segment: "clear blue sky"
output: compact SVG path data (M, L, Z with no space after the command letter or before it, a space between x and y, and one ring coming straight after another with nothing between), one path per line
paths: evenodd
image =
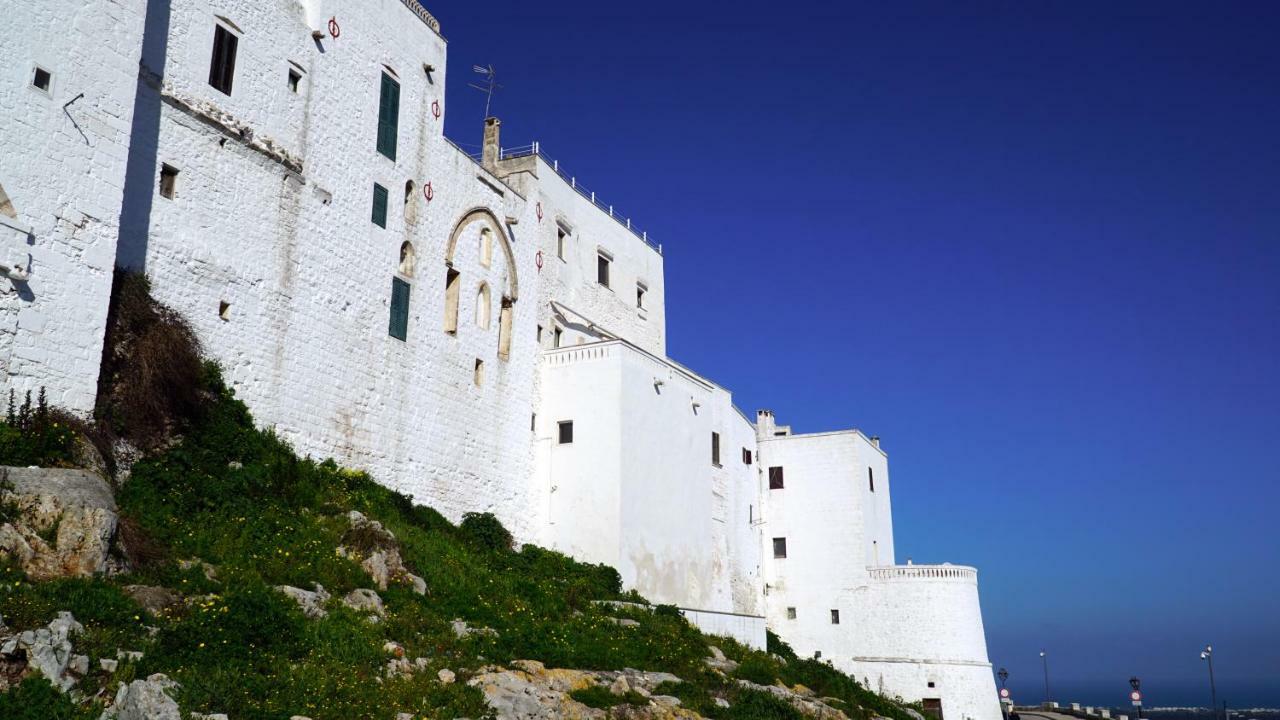
M494 101L508 146L534 141L665 245L670 354L733 390L742 409L771 408L802 432L855 426L882 437L890 456L899 561L949 561L979 566L991 660L1008 668L1017 700L1037 702L1044 691L1038 649L1048 647L1057 698L1120 704L1134 672L1142 676L1152 704L1208 704L1208 682L1198 649L1214 643L1220 696L1232 704L1280 704L1280 229L1280 3L909 3L439 2L428 2L450 41L447 131L456 141L480 143L483 100L466 86L474 63L494 63L506 87Z

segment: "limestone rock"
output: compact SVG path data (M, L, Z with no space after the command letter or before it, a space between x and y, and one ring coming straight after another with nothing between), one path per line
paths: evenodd
M118 669L119 661L115 659L101 658L99 661L100 668L104 671L110 673L114 673Z
M704 659L704 663L711 669L720 671L727 674L731 674L738 668L739 664L735 661L726 657L723 652L717 646L708 646L712 655Z
M624 627L636 627L640 625L638 621L628 618L607 617L606 619L617 625Z
M331 596L322 586L317 583L313 592L290 586L279 585L275 589L295 600L306 617L313 619L325 617L327 613L323 606L330 600Z
M451 624L454 635L460 639L464 639L473 635L485 636L497 638L499 635L498 631L490 628L471 628L468 623L460 619L455 619ZM516 661L519 662L535 662L533 661Z
M0 557L10 557L34 580L93 575L106 570L111 540L117 527L118 515L111 489L102 477L86 470L0 467L0 478L7 487L0 498L16 507L18 514L16 520L0 524Z
M157 616L170 607L178 603L180 599L178 595L164 587L140 585L129 585L122 588L129 596L149 613Z
M177 685L163 674L153 674L145 680L137 680L120 686L113 705L103 713L100 720L182 720L178 705L168 694Z
M455 682L456 678L456 674L447 668L444 668L438 671L437 676L439 680L442 684L451 684Z
M677 718L695 720L699 715L681 707L679 699L669 696L655 696L643 705L619 706L609 711L591 708L572 699L570 692L588 687L605 686L617 691L625 687L638 692L650 690L662 681L680 681L669 673L647 673L631 669L620 671L589 671L547 668L539 661L522 660L511 663L511 668L493 667L481 668L468 684L479 689L499 720L551 720L555 718L574 718L580 720L603 720L607 718L626 718L630 720L673 720Z
M71 637L83 631L83 626L68 612L61 612L46 627L23 632L0 639L0 656L7 658L25 657L25 660L12 660L5 663L5 672L0 677L0 690L5 690L11 684L16 684L33 672L38 672L56 687L65 692L77 682L77 675L83 676L88 670L88 657L73 655Z
M822 701L812 698L813 692L801 685L796 686L801 692L780 684L767 686L754 683L740 678L737 682L744 687L770 693L788 702L805 716L825 718L829 720L847 720L847 715L841 710Z
M352 591L345 596L342 602L352 609L371 612L376 617L381 617L385 612L382 599L376 592L370 589L361 588Z
M191 720L229 720L228 715L221 713L204 714L200 713L190 713Z
M197 558L192 558L188 559L181 559L177 561L179 569L184 570L188 570L194 567L199 567L202 571L206 579L212 581L217 581L216 567Z
M370 519L358 511L352 510L347 515L349 527L343 538L337 553L359 563L380 590L386 590L391 583L411 585L418 594L425 594L427 589L424 579L410 572L403 562L395 536L378 521Z

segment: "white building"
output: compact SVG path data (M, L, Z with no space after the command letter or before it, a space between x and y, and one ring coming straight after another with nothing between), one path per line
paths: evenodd
M999 715L971 567L895 565L886 455L857 431L794 436L764 411L753 422L736 408L729 391L667 358L662 250L580 189L537 149L504 153L497 119L486 122L483 157L475 160L443 136L446 44L434 19L413 0L36 0L9 11L17 31L0 35L0 189L0 291L0 359L5 391L48 387L53 402L84 412L92 407L114 265L147 272L157 298L183 313L257 418L310 456L331 456L457 519L467 511L493 511L519 538L617 567L627 584L655 601L681 606L692 622L761 646L766 623L803 654L818 654L888 694L921 701L947 717L993 720Z

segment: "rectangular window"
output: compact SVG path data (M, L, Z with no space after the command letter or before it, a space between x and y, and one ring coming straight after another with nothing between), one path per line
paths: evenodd
M644 300L647 290L646 286L641 283L637 283L636 296L636 308L642 309L645 307Z
M610 287L610 265L611 261L609 257L601 253L602 254L598 254L597 273L597 280L600 285L606 287Z
M160 174L159 188L160 194L163 198L174 199L176 192L176 182L179 171L175 168L166 164L162 164Z
M743 463L747 465L751 465L753 460L751 451L747 448L743 448L742 453Z
M229 96L232 91L235 65L238 42L238 37L229 30L221 25L215 25L215 32L209 78L209 83L212 87Z
M536 328L536 342L540 348L541 347L543 340L544 329L542 325L538 324Z
M720 458L720 437L718 433L714 432L711 435L711 446L712 464L718 467L721 465Z
M301 74L297 69L290 68L288 71L287 81L289 89L293 93L298 93L301 79Z
M768 469L769 485L769 489L784 489L784 477L783 468L780 466L773 466Z
M573 421L560 421L558 424L558 444L569 444L573 443Z
M535 412L531 416L531 421L530 428L531 432L536 430L536 422L537 416Z
M774 558L782 559L787 557L787 547L786 538L772 538L773 550L773 554Z
M444 323L445 333L456 334L458 322L458 312L460 296L460 273L452 268L448 268L446 272L446 289Z
M38 66L34 68L32 82L32 86L48 94L51 88L51 73L47 70Z
M386 228L387 222L388 198L389 200L388 190L379 184L375 183L373 187L372 218L373 223L383 228Z
M484 364L482 359L477 358L475 361L473 381L477 387L482 386L484 381Z
M796 608L794 607L786 607L786 613L787 619L795 620L797 616Z
M390 314L389 335L402 341L406 341L410 294L410 284L399 278L392 278L392 292Z
M566 252L567 238L568 234L566 230L562 228L557 228L557 257L562 260L564 260L566 256Z
M868 467L868 472L869 488L870 492L874 493L875 491L874 478L873 469L870 467Z
M831 624L840 624L839 609L830 609L831 619Z
M379 105L377 144L377 151L393 161L396 157L398 134L398 117L400 93L400 84L385 71L382 75Z
M553 335L553 348L560 348L562 344L562 337L563 333L561 327L555 327Z

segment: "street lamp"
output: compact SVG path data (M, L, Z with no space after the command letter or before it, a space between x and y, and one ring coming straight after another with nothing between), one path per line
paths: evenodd
M1210 683L1211 685L1211 692L1213 717L1217 718L1216 688L1213 671L1212 656L1212 649L1211 645L1206 645L1205 650L1200 653L1201 659L1206 660L1208 665Z
M1007 696L1006 683L1009 675L1008 670L1002 667L998 671L997 675L1001 683L1001 692L1000 703L1002 711L1002 717L1008 720L1008 705L1012 703L1007 701Z
M1130 684L1134 693L1134 698L1133 703L1137 710L1137 716L1138 720L1141 720L1142 716L1142 709L1140 691L1140 679L1134 675L1129 681Z
M1044 669L1045 689L1045 703L1048 704L1050 700L1049 677L1047 665L1047 653L1045 650L1041 650L1039 654L1042 660Z

